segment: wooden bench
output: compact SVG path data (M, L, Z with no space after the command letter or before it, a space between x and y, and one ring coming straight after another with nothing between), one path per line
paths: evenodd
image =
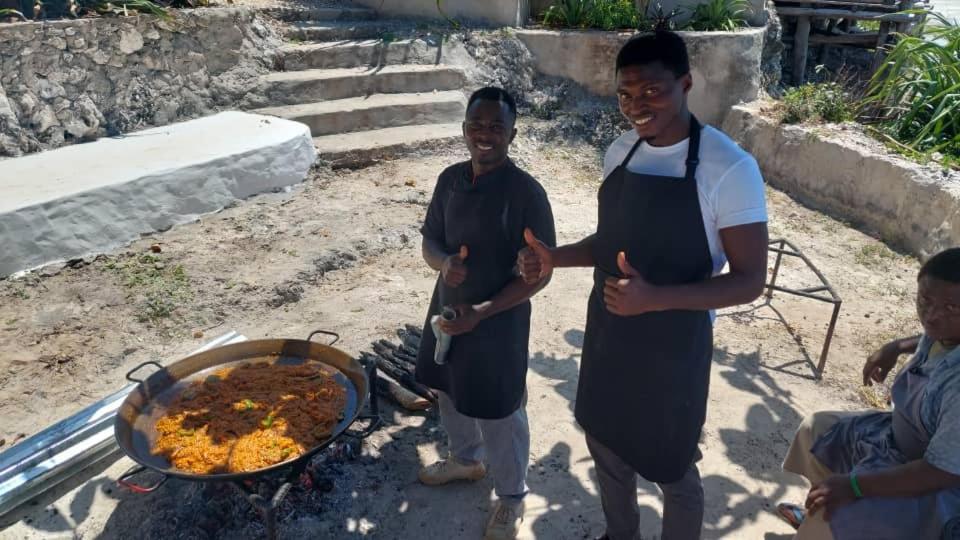
M924 15L902 12L917 8L915 0L774 0L778 14L785 21L796 21L794 35L784 35L784 41L793 44L793 84L798 85L804 84L809 45L839 45L876 49L872 68L876 69L883 57L883 46L887 44L892 32L904 33L921 20ZM880 23L878 32L855 32L856 21L876 21ZM824 32L812 33L814 22L825 23Z

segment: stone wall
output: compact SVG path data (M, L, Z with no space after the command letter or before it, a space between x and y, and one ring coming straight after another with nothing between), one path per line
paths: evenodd
M731 32L681 32L689 48L694 85L690 95L690 107L703 121L718 125L733 105L757 99L761 86L761 63L765 28ZM613 96L615 92L615 58L619 49L633 34L595 31L568 31L520 30L515 33L532 52L537 70L543 74L571 79L598 96Z
M256 85L257 77L268 70L279 42L272 31L249 10L219 8L177 12L170 18L142 16L21 23L0 25L0 156L12 156L169 123L239 106Z
M764 112L765 103L759 102L733 108L723 124L724 130L755 156L768 183L792 195L808 205L855 224L894 245L922 258L928 257L946 248L960 245L960 172L948 173L935 166L923 166L891 154L878 142L866 136L855 126L784 126Z
M442 0L441 5L447 16L454 18L473 20L496 26L522 26L528 19L530 12L529 0ZM399 16L425 18L442 19L437 7L437 0L353 0L356 4L372 8L387 16Z

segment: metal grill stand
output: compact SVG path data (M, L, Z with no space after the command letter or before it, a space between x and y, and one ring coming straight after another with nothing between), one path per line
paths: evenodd
M264 497L254 490L254 481L236 481L232 483L247 499L260 516L265 528L265 539L270 540L277 540L277 520L279 507L294 485L306 471L310 460L304 460L291 467L284 481L271 497ZM361 442L382 426L382 419L379 414L379 407L376 396L373 390L374 386L370 383L368 399L368 413L357 417L357 421L370 421L369 425L361 431L346 431L343 436L354 438ZM375 363L365 366L369 380L377 381L377 367Z
M815 374L817 379L821 380L841 307L842 301L831 284L820 271L796 246L786 239L776 239L769 242L769 251L777 253L776 260L770 282L766 287L766 297L771 300L775 291L809 298L834 305L832 314ZM783 256L790 256L800 258L805 264L817 277L822 286L800 289L792 289L776 285Z

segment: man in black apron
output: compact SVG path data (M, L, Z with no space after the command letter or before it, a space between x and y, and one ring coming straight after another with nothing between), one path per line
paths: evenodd
M555 243L552 211L543 187L508 158L508 148L515 135L516 106L512 97L500 88L484 88L474 93L469 100L463 132L472 160L451 166L440 175L423 227L423 256L431 268L440 272L430 305L417 362L417 380L439 391L440 418L449 438L449 456L421 470L418 478L426 485L439 485L458 480L478 480L486 474L485 459L489 463L498 500L487 526L485 539L515 538L523 513L523 497L527 494L526 475L529 458L529 431L525 409L528 344L531 309L529 299L545 285L549 276L527 282L515 272L516 253L524 246L524 230L533 229L551 245ZM442 333L453 337L441 365L434 359L437 342L430 322L445 307L455 308L457 319L440 323Z
M696 462L700 458L697 446L705 416L712 351L712 310L749 302L761 295L765 284L767 236L763 181L755 160L717 129L701 126L687 109L687 95L692 85L686 46L679 36L667 31L633 37L617 56L617 90L621 111L635 127L612 144L605 158L605 179L599 191L597 233L576 244L551 249L528 233L528 247L521 251L518 263L525 278L535 282L557 267L594 267L594 284L589 303L575 414L587 437L588 448L595 461L607 527L605 538L621 540L639 539L639 509L637 503L637 474L659 484L664 494L663 540L692 540L700 537L704 504L702 486Z

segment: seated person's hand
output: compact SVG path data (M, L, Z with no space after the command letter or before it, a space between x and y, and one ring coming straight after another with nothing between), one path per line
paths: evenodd
M846 475L833 475L811 489L805 503L809 516L822 509L824 510L823 520L829 521L833 512L839 508L855 501L856 497L852 487L850 477Z
M901 353L900 348L896 346L896 342L892 342L885 345L880 349L872 354L867 360L863 369L863 385L868 386L877 383L883 382L889 373L896 364Z

